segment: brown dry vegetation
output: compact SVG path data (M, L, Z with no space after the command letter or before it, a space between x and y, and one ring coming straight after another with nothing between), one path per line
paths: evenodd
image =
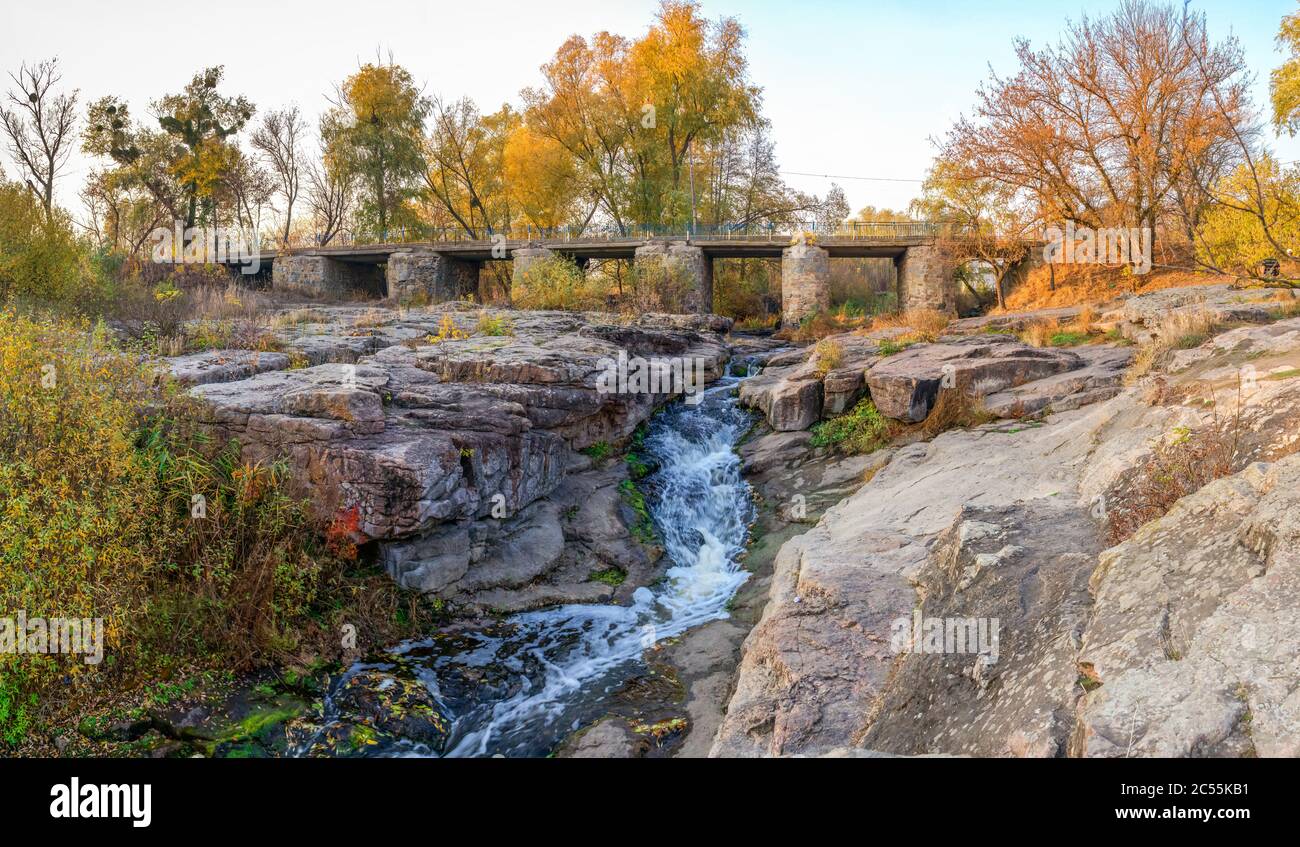
M1124 295L1141 294L1162 289L1236 282L1237 277L1190 271L1154 270L1144 275L1137 275L1119 267L1084 265L1058 265L1033 269L1026 281L1012 290L1006 297L1006 312L1077 305L1085 303L1102 304Z
M1144 525L1165 515L1178 500L1197 491L1206 484L1241 470L1241 419L1239 412L1229 419L1213 421L1210 425L1197 430L1178 428L1155 446L1148 459L1131 473L1121 495L1108 498L1106 508L1108 536L1111 544L1118 544L1133 535Z
M896 340L904 343L913 342L934 342L953 319L951 315L936 310L920 309L875 316L870 325L870 331L876 331L900 328L910 330L907 334Z

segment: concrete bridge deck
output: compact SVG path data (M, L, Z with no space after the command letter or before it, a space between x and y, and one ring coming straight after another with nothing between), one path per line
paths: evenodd
M511 239L507 238L446 241L423 241L295 247L288 253L322 255L341 261L365 264L381 263L394 253L413 251L433 252L468 261L508 260L517 249L541 248L582 261L593 259L634 259L637 249L651 243L671 243L680 242L699 247L708 258L779 258L792 244L792 236L785 235L776 237L738 236L734 238L686 237L666 237L576 240L572 239ZM805 246L823 248L831 258L899 258L910 248L933 243L933 237L913 236L880 238L832 238L810 242ZM274 260L280 252L275 250L262 250L261 257L265 260Z
M920 222L851 225L809 238L805 233L717 231L697 234L666 235L505 233L486 238L450 237L421 241L394 240L382 243L351 243L262 251L261 261L271 263L273 288L308 294L336 294L359 290L394 299L439 302L462 298L477 291L479 271L485 261L512 261L515 285L526 285L530 266L551 256L565 256L582 264L590 260L631 260L640 274L662 275L666 288L682 292L674 308L687 313L712 311L712 265L715 258L780 258L783 320L796 322L814 311L829 309L830 258L890 258L896 265L898 302L904 309L929 308L952 311L956 303L950 264L935 246L943 225Z

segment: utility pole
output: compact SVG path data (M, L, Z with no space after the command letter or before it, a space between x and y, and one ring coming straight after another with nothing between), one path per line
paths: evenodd
M691 223L690 236L694 238L697 223L696 218L695 193L693 170L693 146L688 147L688 164L690 188Z

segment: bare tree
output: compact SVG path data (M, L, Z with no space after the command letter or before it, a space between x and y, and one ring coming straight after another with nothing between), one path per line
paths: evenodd
M281 242L287 244L291 233L293 209L299 195L301 180L301 144L306 126L297 106L267 113L251 138L251 143L271 170L277 183L277 190L285 199L285 215Z
M79 91L69 93L55 91L62 78L55 58L29 66L25 62L16 74L10 75L17 88L9 91L6 97L8 108L0 107L0 119L9 143L9 150L29 188L40 199L48 219L52 211L55 180L71 153L75 136L76 108Z
M355 190L354 179L349 173L311 162L306 169L307 187L306 201L312 213L316 230L316 238L320 246L328 245L342 230L351 207Z

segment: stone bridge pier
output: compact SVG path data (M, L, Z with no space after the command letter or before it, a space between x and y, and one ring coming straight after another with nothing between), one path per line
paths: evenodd
M533 266L556 256L555 251L544 247L522 247L511 250L512 266L512 292L527 289L527 274Z
M384 280L376 265L345 261L321 255L303 254L288 254L275 257L272 267L272 286L274 290L313 296L328 296L345 297L361 291L379 295L383 294Z
M805 244L797 244L783 249L781 257L781 280L782 324L788 326L798 325L806 316L830 309L830 258L827 249Z
M935 245L908 246L896 260L899 308L903 310L930 309L952 314L956 313L956 293L951 264Z
M634 267L639 279L661 293L665 300L663 307L665 311L695 314L709 314L713 310L712 260L701 247L682 241L667 242L655 241L636 247L634 255Z
M386 267L386 291L388 298L401 301L421 301L433 304L461 299L477 293L481 262L453 257L432 251L417 250L397 252L389 255Z

